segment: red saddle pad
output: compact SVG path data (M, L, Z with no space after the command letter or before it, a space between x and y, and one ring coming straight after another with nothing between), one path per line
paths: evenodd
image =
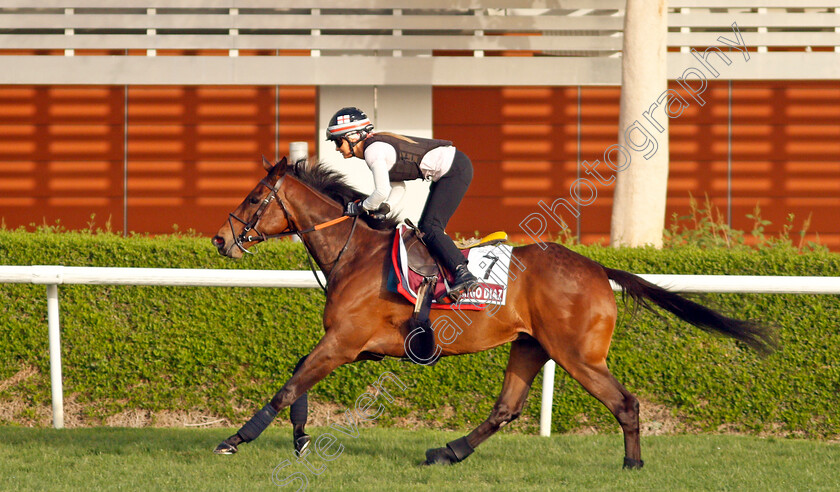
M413 304L417 302L417 291L425 278L408 268L405 259L405 249L402 239L402 232L406 226L401 224L396 231L392 251L392 261L396 278L397 292L403 295L407 300ZM482 310L487 305L465 302L453 303L446 298L446 302L439 303L436 301L432 301L432 309L455 309ZM439 273L437 283L434 288L433 299L444 298L447 290L443 274ZM449 272L445 272L447 281L451 282L454 278ZM469 251L462 250L462 254L467 255Z

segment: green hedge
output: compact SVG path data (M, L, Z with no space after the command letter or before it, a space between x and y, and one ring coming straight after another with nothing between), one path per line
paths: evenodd
M198 410L240 421L265 403L284 382L299 357L309 352L321 335L322 293L316 289L274 289L72 286L60 286L65 394L84 406L86 421L95 424L123 410ZM610 370L648 406L660 406L685 429L738 431L835 438L840 434L840 329L840 303L835 295L705 295L704 301L738 317L760 318L780 327L781 351L763 359L733 341L713 337L685 324L644 312L631 319L632 308L623 308L610 353ZM485 353L445 359L431 369L393 360L345 365L312 389L312 400L347 406L387 369L410 386L378 421L376 425L398 425L418 418L440 427L467 429L486 418L500 389L507 356L506 346ZM286 241L258 246L259 254L237 261L221 258L205 238L179 236L123 238L112 234L29 232L0 230L0 264L188 268L307 269L302 246ZM50 406L45 288L39 285L0 284L0 406L16 400L29 406L11 417L0 412L0 423L30 422L34 408ZM610 267L641 273L785 275L840 276L840 255L824 252L801 253L784 247L755 250L704 250L688 247L662 251L576 246L578 251ZM619 427L604 408L561 371L554 398L553 429L558 432L592 429L617 433ZM538 421L541 380L537 379L519 429L533 431ZM33 376L18 381L8 379L29 366L38 369Z

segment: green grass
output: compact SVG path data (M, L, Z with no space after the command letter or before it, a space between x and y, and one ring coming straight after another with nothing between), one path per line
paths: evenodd
M643 437L644 470L624 472L620 467L623 455L621 435L560 435L549 438L501 433L487 441L466 461L453 467L418 467L427 448L440 446L460 435L441 431L364 428L356 440L326 428L312 430L313 437L331 431L345 449L330 463L314 457L310 460L322 470L318 477L294 460L287 426L272 426L258 441L242 446L239 455L218 457L211 452L217 443L232 433L232 429L155 429L97 428L56 430L0 427L0 490L277 490L271 478L273 470L286 459L291 465L278 472L278 481L296 472L308 475L308 490L467 490L471 492L507 490L637 490L641 491L708 490L840 490L840 445L825 442L737 436L693 435ZM295 490L300 482L294 482L284 489Z

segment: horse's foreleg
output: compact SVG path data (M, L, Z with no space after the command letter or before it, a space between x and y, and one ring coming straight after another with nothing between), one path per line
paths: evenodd
M426 450L426 464L453 464L461 461L471 454L476 447L500 429L502 425L512 421L519 416L523 408L530 387L539 370L549 358L539 343L532 339L513 341L501 393L489 417L468 435L447 444L446 447Z
M294 401L290 407L290 418L293 428L293 441L295 449L298 453L303 453L310 444L310 438L305 431L305 426L307 422L308 412L308 397L305 391L298 399ZM307 356L303 356L297 363L293 371L293 376L303 364Z
M306 450L309 445L311 440L309 435L305 433L305 428L308 418L308 393L304 392L298 399L294 401L290 407L290 420L293 426L293 442L295 451L301 454ZM363 352L356 358L354 362L365 360L382 360L383 356L367 352ZM307 356L304 356L299 360L292 373L293 375L301 367Z
M289 406L313 386L339 366L352 361L356 358L358 352L344 346L337 340L325 337L306 358L300 367L266 405L260 410L236 433L221 443L214 451L218 454L234 454L241 443L253 441L267 428L281 409Z

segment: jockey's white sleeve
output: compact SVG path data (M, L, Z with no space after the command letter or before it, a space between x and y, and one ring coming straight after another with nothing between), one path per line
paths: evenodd
M362 206L367 210L375 210L379 208L380 204L388 198L392 189L388 172L396 161L396 149L391 145L384 142L374 142L365 149L364 155L364 159L373 174L375 188L373 192L363 201Z

